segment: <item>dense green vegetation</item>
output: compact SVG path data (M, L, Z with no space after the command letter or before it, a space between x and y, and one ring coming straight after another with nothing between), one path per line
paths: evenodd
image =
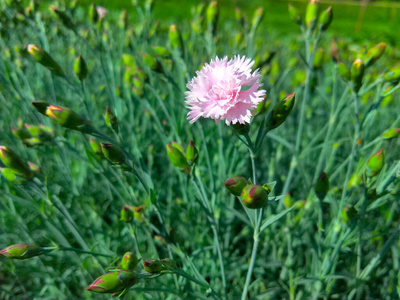
M125 299L393 299L400 296L399 274L400 196L399 129L400 125L398 40L391 26L399 22L397 9L368 7L360 34L353 35L359 7L333 5L333 23L326 5L320 5L319 14L307 3L292 2L299 12L289 11L286 1L263 2L264 10L257 9L262 1L223 1L202 5L194 1L142 1L134 7L129 0L125 7L115 1L95 1L110 11L101 19L89 2L60 1L40 2L0 1L0 171L0 249L20 243L29 243L0 251L0 299L108 299L110 295L93 293L99 286ZM255 60L254 70L258 68L267 98L254 110L250 126L239 128L203 118L191 125L187 119L186 85L205 64L217 56L245 55ZM228 178L241 175L245 186L234 197L224 186ZM254 205L250 189L257 182L262 205ZM132 251L131 265L121 257ZM108 272L112 273L99 282L94 280ZM198 159L193 158L194 149L198 149ZM129 8L123 19L122 8Z

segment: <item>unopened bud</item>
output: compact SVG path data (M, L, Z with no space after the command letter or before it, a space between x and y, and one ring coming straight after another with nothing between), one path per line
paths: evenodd
M287 193L284 198L283 200L286 208L288 208L292 207L295 203L295 201L293 197L288 193Z
M384 80L390 82L398 82L400 79L400 66L397 66L393 68L388 72L384 75Z
M332 60L336 62L337 63L339 63L340 59L339 58L339 48L337 43L335 39L333 39L331 40L330 53Z
M382 138L387 139L391 139L397 137L400 133L400 128L392 128L390 129L389 129L382 133Z
M103 293L116 293L121 291L135 284L137 279L136 273L128 270L120 270L114 271L101 276L98 278L85 289L92 292Z
M86 63L82 56L83 55L79 55L74 64L74 69L75 73L80 80L81 81L83 81L87 76L88 75L88 71Z
M50 70L54 75L62 76L66 75L62 69L52 57L44 50L35 45L31 44L29 44L27 49L28 53L39 63Z
M268 200L268 194L269 194L263 187L258 185L248 184L243 190L241 194L241 197L243 202L245 206L251 209L255 209L262 208L267 204Z
M368 50L367 54L366 54L364 59L366 68L370 66L376 62L383 54L387 46L386 43L381 43Z
M347 184L348 189L359 186L362 182L363 181L363 177L362 175L355 172L351 177L349 180L348 185Z
M131 252L126 252L128 253L125 253L121 260L120 264L119 269L125 270L129 270L133 271L136 267L139 261L139 260L135 254Z
M245 23L245 18L241 10L239 9L241 8L236 7L235 9L235 13L234 15L236 20L239 24L243 26Z
M13 245L12 245L2 250L0 250L0 256L9 257L7 258L16 259L22 259L20 260L31 258L39 255L43 253L44 253L44 249L40 248L33 244L21 243Z
M106 111L104 115L106 124L109 128L111 128L116 132L118 132L118 120L115 114L110 110L108 106L106 106Z
M383 149L379 149L375 154L370 157L367 163L366 168L366 175L369 177L373 177L378 175L381 171L384 165L384 158Z
M171 162L174 166L182 169L189 168L189 165L184 154L182 152L172 145L167 145L166 147L168 156Z
M63 24L63 25L69 29L74 29L74 25L71 19L66 13L65 11L61 11L56 7L52 5L48 8L55 13L55 14Z
M103 156L102 149L100 143L97 142L97 141L90 137L89 140L90 147L95 154L99 156Z
M362 84L365 68L363 61L360 59L356 59L353 63L351 69L350 76L356 90L357 91L359 90Z
M138 206L134 208L134 218L139 221L142 222L143 222L144 218L142 217L144 217L144 213L145 207L144 205L140 205L142 206Z
M319 3L318 0L310 0L309 4L307 5L306 12L305 20L307 27L308 28L313 29L317 20L318 16L319 7Z
M122 164L125 162L126 158L124 153L122 149L117 145L109 143L101 143L102 151L104 155L111 163L116 164Z
M323 201L327 194L329 190L329 179L326 173L322 171L318 178L315 187L315 192L320 201Z
M224 182L224 184L227 190L232 194L236 196L240 196L243 190L249 183L247 179L241 176L237 176L230 178Z
M133 208L129 205L124 205L121 210L120 222L121 221L128 223L132 221L133 217Z
M355 208L353 206L349 207L347 204L344 209L343 209L341 213L343 221L346 223L350 222L351 221L357 216L357 212Z
M208 26L211 26L212 30L213 33L217 32L216 31L219 14L219 9L217 1L211 1L208 6L205 13Z
M320 14L318 22L320 27L321 31L325 31L329 26L332 21L333 17L332 9L330 5L329 7Z
M322 66L324 62L325 57L325 53L323 49L321 48L317 50L315 54L313 64L315 69L320 69Z
M44 115L46 115L47 107L51 105L47 102L43 101L34 101L30 103L35 107L38 112Z
M262 7L258 7L255 12L252 20L251 25L253 29L256 29L260 23L264 15L264 9Z
M169 267L174 269L177 268L177 263L169 258L163 258L165 259L161 259L162 264L163 263Z
M86 120L80 116L72 110L68 108L54 105L48 106L45 114L53 119L61 126L70 129L85 132L89 132L92 127L89 121Z
M89 16L90 20L94 23L98 23L99 19L100 19L99 16L96 5L94 4L96 3L92 3L92 5L90 7L89 12Z
M292 20L297 24L300 25L302 24L302 20L301 15L297 8L296 8L290 4L288 6L289 15Z
M189 143L188 147L186 151L186 160L190 163L188 164L192 165L197 162L198 156L198 151L193 141L191 140Z
M169 28L169 39L173 48L183 49L183 40L180 32L176 27L176 25L171 25Z
M350 75L350 70L348 66L344 63L340 61L338 63L338 71L341 77L345 79L346 80L350 80L351 76Z
M268 117L266 121L266 129L271 130L280 126L286 119L290 113L294 106L295 102L295 93L291 93L293 94L288 95L277 103L273 108Z
M15 127L11 127L11 130L14 136L23 141L24 140L31 138L31 134L30 133L27 129L28 128L22 127L23 128Z
M162 270L163 266L160 260L150 259L148 260L143 261L143 266L146 272L151 273L158 273Z
M4 165L10 169L16 174L25 177L29 179L33 177L31 170L30 170L28 165L23 162L16 153L4 146L0 146L0 159Z

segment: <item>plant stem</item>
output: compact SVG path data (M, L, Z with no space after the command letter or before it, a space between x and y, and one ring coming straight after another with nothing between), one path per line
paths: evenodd
M252 275L254 268L257 255L259 240L260 228L262 217L263 212L263 208L256 210L255 216L253 240L253 247L248 270L244 287L242 293L241 299L243 300L247 299L248 290L251 280ZM247 134L245 137L247 141L250 154L251 163L252 163L253 184L257 184L256 171L255 152L254 145Z
M223 257L220 245L220 241L217 228L215 219L205 195L202 192L199 186L196 181L196 179L198 179L196 175L194 173L193 177L194 177L192 181L202 201L204 208L207 212L207 217L211 225L212 230L214 235L214 238L218 256L220 267L221 277L225 295L226 300L227 298L227 289L225 272L224 265Z
M314 58L321 35L320 30L317 34L314 44L313 50L310 54L310 40L309 31L305 32L304 28L302 28L303 33L305 36L305 40L307 63L307 67L305 85L303 97L300 110L300 117L299 124L296 137L295 149L292 157L288 174L283 190L282 194L284 195L288 192L290 185L292 179L294 174L294 170L297 165L297 159L301 146L301 142L303 133L305 117L305 109L307 105L308 101L310 97L311 87L311 79L314 71L313 64Z

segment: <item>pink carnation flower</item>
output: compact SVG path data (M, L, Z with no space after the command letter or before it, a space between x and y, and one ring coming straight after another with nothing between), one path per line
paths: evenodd
M244 56L236 56L230 60L225 56L223 59L216 57L210 64L206 64L201 70L196 72L196 76L186 85L189 91L185 92L186 96L186 103L190 111L187 119L191 119L190 123L193 123L201 117L214 119L217 123L224 119L227 125L239 123L242 124L249 123L252 116L251 110L257 107L258 103L262 101L266 93L266 90L258 90L263 84L259 82L260 76L258 69L252 72L254 61Z

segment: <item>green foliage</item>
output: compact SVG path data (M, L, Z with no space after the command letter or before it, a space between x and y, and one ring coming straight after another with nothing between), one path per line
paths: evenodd
M113 292L126 299L236 299L273 299L398 298L400 268L398 262L400 170L398 129L400 124L398 49L375 40L367 41L366 48L348 38L337 39L331 50L332 62L328 58L330 41L329 30L341 31L336 18L344 17L333 4L334 18L321 3L320 20L315 6L306 17L302 5L273 14L248 4L236 10L224 1L201 4L183 0L176 15L193 22L158 22L159 16L170 12L168 1L127 1L128 9L119 23L120 12L110 10L117 1L100 1L92 6L88 1L52 1L52 7L46 2L0 1L0 120L2 153L0 167L0 249L17 244L28 248L15 254L27 259L17 261L1 254L0 299L106 299L88 290ZM200 67L214 56L242 54L254 58L267 94L266 98L254 112L251 124L234 128L203 119L191 125L186 119L185 94L186 84ZM263 34L274 19L279 22L285 35ZM108 4L109 14L100 18L95 6ZM224 184L237 197L245 190L244 203L224 188ZM191 14L181 8L194 4ZM314 30L306 30L303 20Z

